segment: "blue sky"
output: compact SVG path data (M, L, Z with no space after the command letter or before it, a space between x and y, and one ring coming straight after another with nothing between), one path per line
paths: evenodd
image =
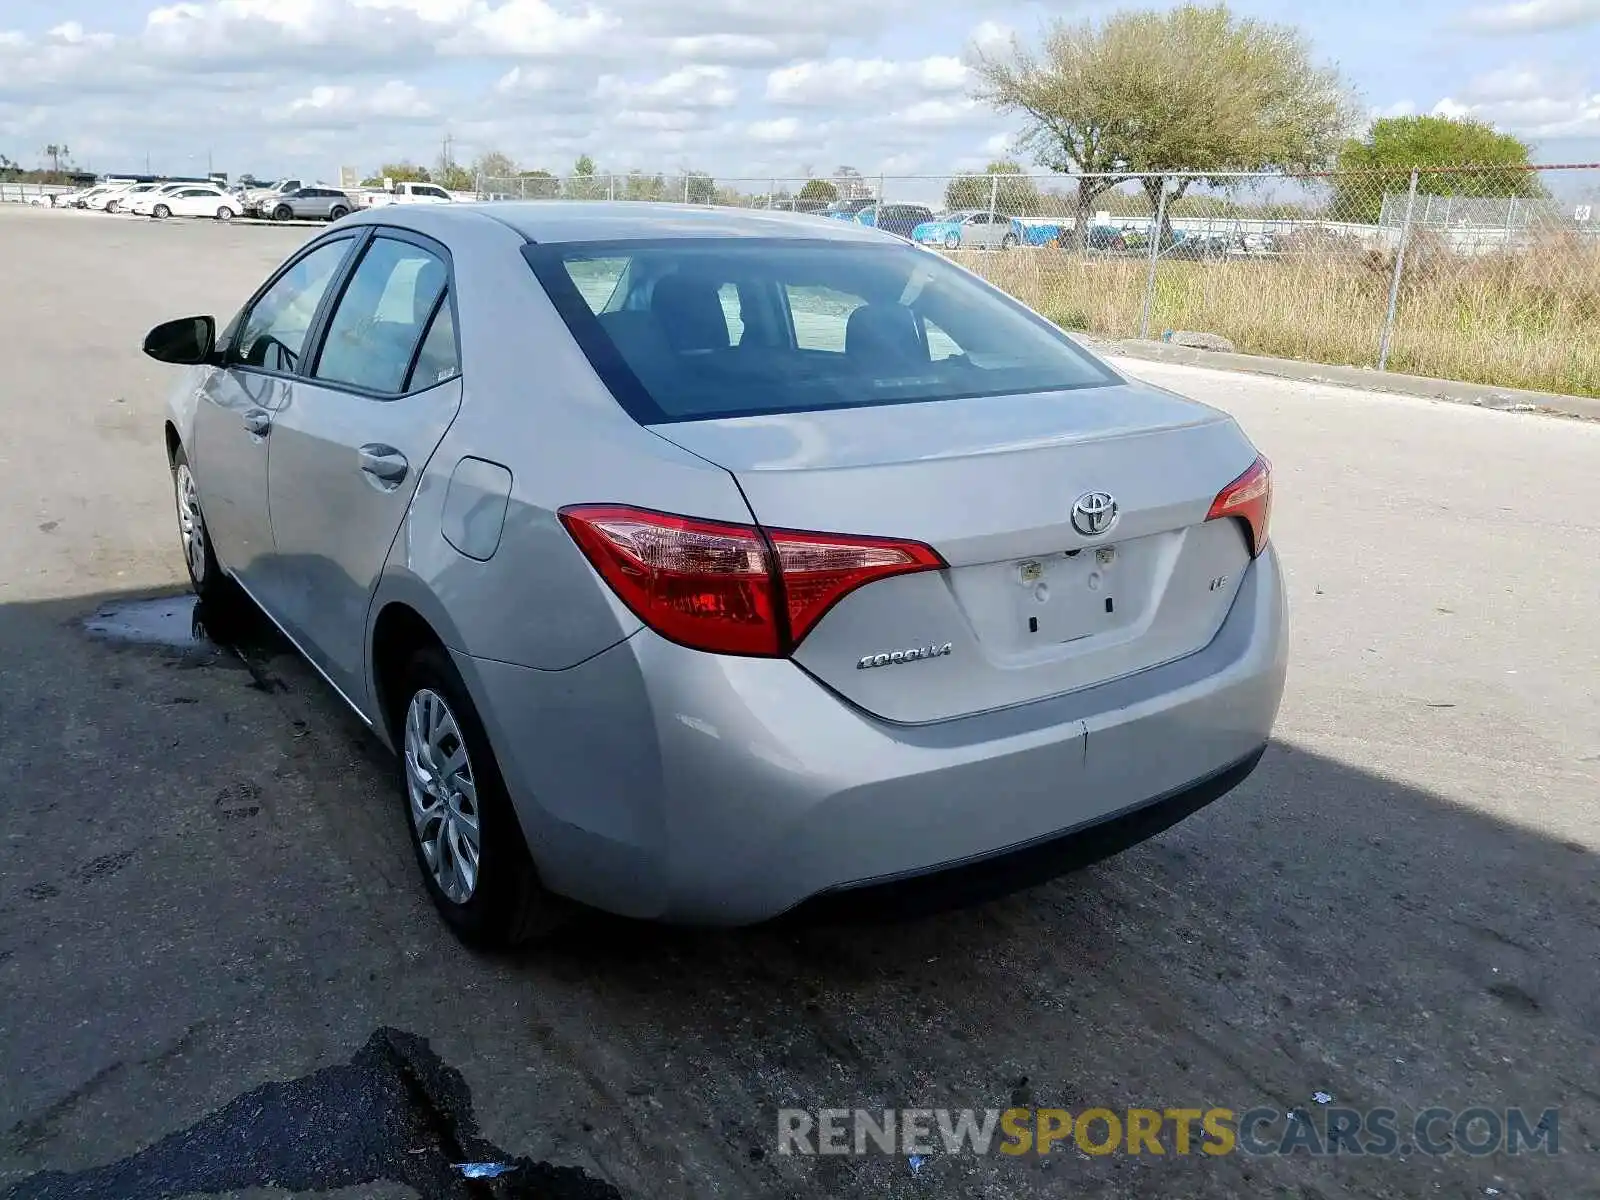
M704 168L723 178L828 173L845 162L869 174L939 174L975 166L1004 151L1014 127L970 100L960 56L975 41L993 44L1013 31L1029 39L1048 17L1093 17L1114 10L1112 4L1046 5L998 0L876 0L872 3L784 4L768 0L193 0L157 6L146 0L6 0L0 12L0 153L33 164L47 142L66 142L92 168L190 171L209 160L220 170L334 176L342 164L368 170L386 158L432 162L448 132L460 160L497 148L525 165L562 169L584 151L616 170ZM1301 26L1322 57L1339 65L1371 113L1473 113L1531 139L1545 161L1600 158L1600 0L1345 0L1336 6L1248 0L1235 11Z

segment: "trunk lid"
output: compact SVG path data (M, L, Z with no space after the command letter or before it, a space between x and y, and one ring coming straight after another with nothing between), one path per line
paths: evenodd
M884 719L906 723L935 722L1073 691L1181 658L1204 647L1221 627L1251 556L1237 521L1205 521L1213 498L1253 462L1256 451L1228 415L1156 388L1126 384L1073 391L720 419L651 426L656 434L732 472L758 521L767 527L912 539L940 552L949 568L873 582L842 598L794 651L796 663L853 703ZM1098 536L1074 526L1074 504L1090 493L1107 493L1117 504L1114 524Z

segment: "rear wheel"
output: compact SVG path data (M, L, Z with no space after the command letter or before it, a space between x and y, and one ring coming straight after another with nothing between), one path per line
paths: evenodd
M152 215L156 218L161 219L165 219L171 216L171 210L166 204L156 204L152 210Z
M118 211L119 206L119 202L115 200L107 202L104 210L109 213L114 213Z
M340 205L335 205L330 210L329 217L330 221L337 221L348 215L350 211L347 207Z
M216 219L220 221L230 221L235 215L233 209L225 205L219 207L216 213Z
M542 888L486 733L456 669L443 649L428 644L414 652L406 664L394 699L401 791L405 799L414 851L427 889L441 915L464 943L485 948L507 948L549 933L565 922L567 906Z
M293 218L293 210L286 204L278 206L273 213L274 219L278 221L287 221Z

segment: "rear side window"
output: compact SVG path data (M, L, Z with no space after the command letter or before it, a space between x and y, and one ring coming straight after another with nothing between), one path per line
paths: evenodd
M643 424L1064 390L1112 384L1117 377L1050 323L940 257L909 246L881 246L825 239L685 238L632 242L528 245L523 252L593 368L624 407Z
M333 311L313 375L316 379L389 395L403 392L416 352L448 281L448 270L439 256L410 242L379 236L369 244Z

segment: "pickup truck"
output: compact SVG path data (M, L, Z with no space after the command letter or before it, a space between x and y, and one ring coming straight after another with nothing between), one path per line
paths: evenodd
M401 204L429 204L454 202L458 197L436 184L416 182L395 183L391 188L368 191L361 194L359 202L363 208L370 208Z

